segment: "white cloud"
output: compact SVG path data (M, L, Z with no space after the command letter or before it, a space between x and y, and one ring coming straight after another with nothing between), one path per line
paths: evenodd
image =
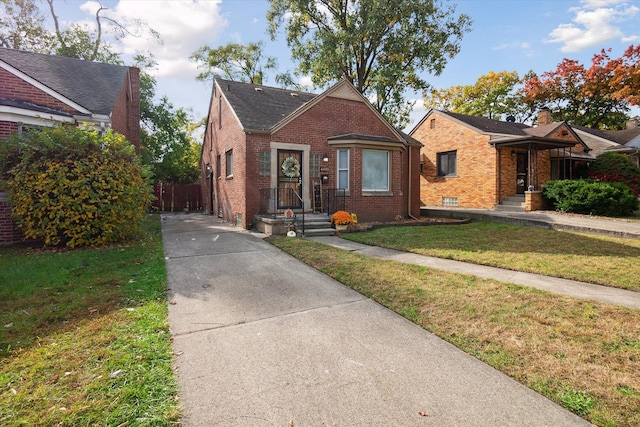
M137 52L151 52L158 64L158 76L181 76L193 78L197 72L195 64L189 60L189 56L200 47L205 44L213 44L228 24L226 18L220 14L220 7L221 0L204 1L200 2L188 0L157 0L153 1L137 0L120 1L108 12L108 16L121 22L131 22L137 19L141 19L153 30L159 33L162 40L161 44L147 33L141 36L127 35L117 45L121 48L124 56L131 57Z
M629 5L623 0L582 0L581 6L569 9L574 16L571 23L561 24L549 34L550 38L544 41L548 43L562 43L561 52L577 52L589 47L601 45L608 41L616 39L625 40L635 40L637 36L625 35L621 25L626 21L630 21L640 10L637 6Z

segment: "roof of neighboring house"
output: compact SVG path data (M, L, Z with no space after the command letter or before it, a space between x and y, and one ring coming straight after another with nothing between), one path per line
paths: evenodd
M524 136L529 134L524 130L530 127L525 124L520 123L499 121L482 117L472 116L446 111L437 110L440 112L450 116L475 128L484 132L489 133Z
M29 101L25 101L5 98L0 96L0 105L11 107L21 108L33 111L40 112L62 116L72 117L72 114L43 106L37 105Z
M622 130L618 130L614 131L610 130L605 130L593 129L581 126L572 126L572 127L601 138L620 144L625 144L631 141L636 137L640 136L640 127L630 128Z
M490 144L497 146L506 146L535 147L535 149L568 148L576 144L580 144L586 152L590 149L574 131L565 122L555 122L540 126L534 127L521 123L506 121L501 121L480 117L462 114L441 110L433 110L424 117L423 121L433 112L443 114L479 131L490 135L491 139ZM568 132L572 133L576 140L574 141L549 137L553 132L561 126L568 126ZM418 128L421 122L414 129Z
M113 110L118 95L128 73L129 67L125 66L87 61L65 57L48 55L4 48L0 48L0 61L9 65L57 93L90 111L91 113L109 115Z
M296 110L318 95L315 94L251 84L216 78L216 83L233 109L243 128L247 130L269 130Z

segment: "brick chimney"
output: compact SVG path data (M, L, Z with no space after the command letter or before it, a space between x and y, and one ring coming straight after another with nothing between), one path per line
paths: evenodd
M639 119L637 116L628 120L626 124L626 128L629 129L634 129L638 127L638 123Z
M538 126L547 125L551 123L551 113L549 109L545 108L544 108L540 110L538 114L538 118L537 122Z

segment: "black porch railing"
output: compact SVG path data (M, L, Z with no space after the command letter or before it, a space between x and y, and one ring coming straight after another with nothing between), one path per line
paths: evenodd
M320 211L329 215L333 214L337 211L342 210L342 211L346 210L346 190L337 188L322 189L322 191L319 187L316 191L321 192L322 208Z
M305 225L305 208L304 201L301 195L292 188L263 188L259 190L260 192L260 209L259 214L268 217L273 217L275 220L279 215L284 217L285 211L292 209L294 212L300 210L302 219L302 233L304 233ZM295 219L291 218L292 222Z

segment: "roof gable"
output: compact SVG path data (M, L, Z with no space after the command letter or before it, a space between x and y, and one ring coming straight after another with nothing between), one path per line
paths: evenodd
M343 79L323 93L318 95L307 103L303 105L284 119L273 128L274 132L280 129L325 99L329 97L359 102L363 103L389 130L392 134L396 136L398 140L406 144L412 142L406 138L386 120L356 88L347 79Z
M0 62L8 65L7 69L19 77L33 79L32 83L81 112L108 115L113 111L117 97L128 75L129 67L118 65L93 62L58 56L47 55L4 48L0 48Z

